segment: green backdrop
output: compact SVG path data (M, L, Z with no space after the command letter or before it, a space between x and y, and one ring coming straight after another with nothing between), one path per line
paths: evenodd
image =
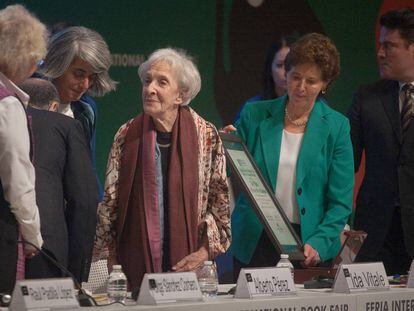
M114 64L110 72L113 79L119 82L117 91L96 100L99 108L97 136L97 165L100 176L103 180L107 157L114 134L120 125L141 111L140 94L141 87L137 75L137 66L154 49L167 46L182 47L196 58L202 78L202 90L191 105L204 118L211 121L218 127L222 126L222 119L215 105L216 98L214 81L216 36L217 6L223 6L223 21L227 20L232 8L233 0L138 0L134 1L76 0L67 1L47 0L27 0L18 2L23 4L43 21L48 24L64 21L82 25L97 30L106 40L113 55ZM304 0L308 7L303 14L315 14L324 31L336 44L341 54L342 73L328 96L329 101L333 107L340 111L345 112L358 85L378 79L375 60L375 24L382 0L350 0L346 1ZM255 95L257 85L245 85L242 78L239 87L241 91L246 91L247 97ZM223 24L224 39L228 38L228 25ZM263 0L276 2L289 6L292 1ZM2 0L2 7L17 1ZM253 68L259 73L262 68ZM241 65L230 62L231 66ZM257 33L264 30L256 28Z

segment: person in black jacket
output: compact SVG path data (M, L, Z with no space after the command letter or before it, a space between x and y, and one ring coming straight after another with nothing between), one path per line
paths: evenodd
M72 272L79 282L88 280L96 222L96 212L98 201L97 185L92 166L87 142L83 133L81 124L76 120L49 110L56 109L56 103L59 99L57 91L51 82L40 79L31 78L21 84L21 88L30 95L28 113L31 117L34 140L34 163L36 174L36 190L41 222L41 231L44 238L44 244L43 249ZM31 259L26 261L26 278L35 278L58 277L62 276L62 271L56 267L45 257L41 254Z
M414 92L414 9L401 9L385 13L380 19L381 29L377 57L382 80L370 85L362 86L356 93L350 110L351 136L354 150L355 170L359 169L363 150L366 157L366 170L362 185L357 196L354 225L355 229L367 231L368 235L357 258L360 261L383 261L388 275L397 274L406 274L414 257L414 130L413 112Z

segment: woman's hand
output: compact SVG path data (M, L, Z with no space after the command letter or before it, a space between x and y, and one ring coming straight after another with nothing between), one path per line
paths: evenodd
M203 245L199 250L188 255L181 260L174 266L172 268L173 271L178 272L193 271L202 266L204 262L204 261L208 260L208 250Z
M238 130L231 124L228 125L220 129L220 133L221 132L228 134L232 132Z
M316 266L319 262L320 264L320 258L318 253L313 247L308 244L305 244L304 247L304 253L305 259L301 264L302 266L307 267Z
M32 246L28 244L25 244L24 247L24 254L26 259L30 259L36 256L39 252L37 249Z

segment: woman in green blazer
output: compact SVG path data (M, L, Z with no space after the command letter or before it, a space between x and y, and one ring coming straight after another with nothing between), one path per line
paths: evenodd
M274 100L263 101L247 105L243 110L237 128L238 133L246 144L262 174L276 195L290 221L299 232L303 242L305 259L302 266L313 266L336 256L340 248L340 234L344 227L351 212L354 181L353 158L349 123L346 117L330 108L320 96L325 93L327 87L339 73L339 55L333 43L325 36L318 34L308 34L297 41L292 47L285 61L287 76L287 95ZM235 272L245 266L268 266L275 265L279 258L255 213L242 196L238 201L232 216L232 231L233 239L231 247L232 253L235 258Z

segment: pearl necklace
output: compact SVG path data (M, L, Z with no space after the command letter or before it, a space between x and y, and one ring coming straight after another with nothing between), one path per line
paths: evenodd
M297 127L306 127L306 126L308 122L308 118L304 121L300 122L293 120L289 114L287 108L287 106L285 106L285 111L284 109L286 119L292 124Z

